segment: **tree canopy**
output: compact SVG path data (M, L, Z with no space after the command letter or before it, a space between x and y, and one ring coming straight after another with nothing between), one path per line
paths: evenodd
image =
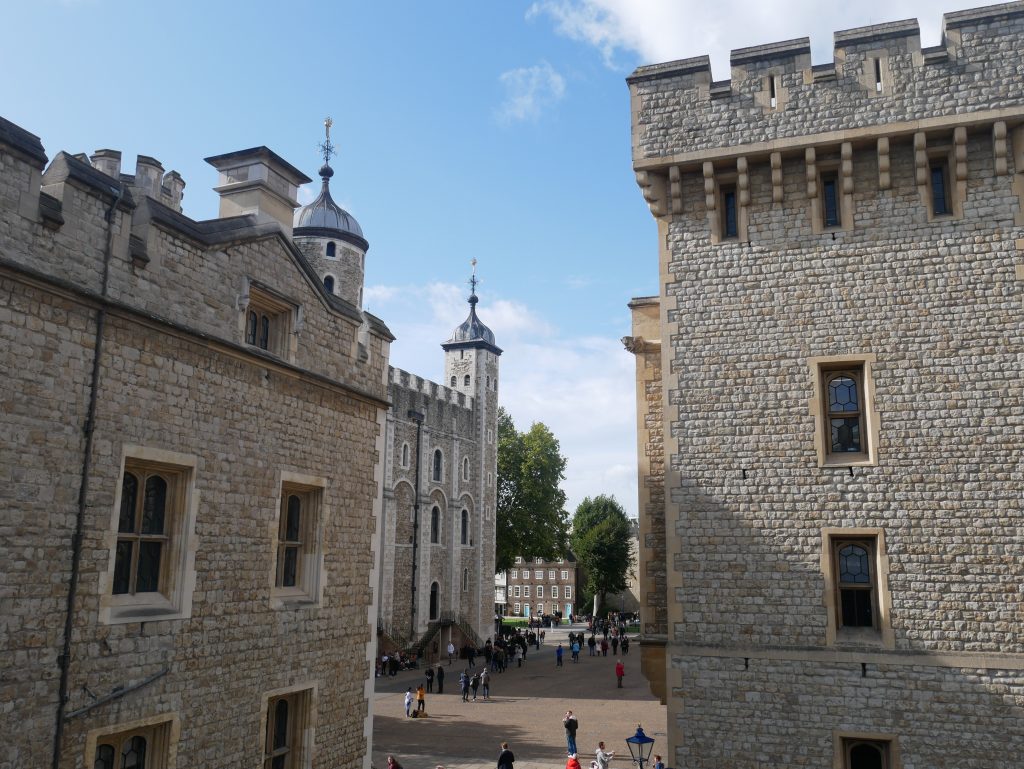
M543 423L534 423L528 432L522 433L517 430L511 417L504 409L499 409L498 420L496 536L496 571L505 571L513 565L516 556L539 557L547 560L563 557L567 549L568 531L568 514L565 508L566 496L559 484L564 478L566 459L561 455L558 441Z
M587 497L577 507L572 523L571 546L585 577L585 589L588 594L598 596L598 605L604 605L607 593L615 593L625 589L627 585L627 576L633 565L630 549L630 524L625 511L613 496L600 495L593 498Z

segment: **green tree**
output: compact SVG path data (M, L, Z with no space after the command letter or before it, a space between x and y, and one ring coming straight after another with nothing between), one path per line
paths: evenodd
M627 576L633 565L633 560L630 550L630 523L623 508L613 496L600 495L593 498L587 497L577 507L572 523L571 548L584 575L584 588L586 593L597 597L599 607L603 607L608 593L615 593L625 589L627 585Z
M499 409L498 420L496 538L496 570L500 572L512 567L516 556L552 559L565 556L568 537L568 514L565 508L566 496L558 484L564 479L565 459L561 454L558 441L543 423L534 423L528 432L522 433L517 430L511 417L504 409Z

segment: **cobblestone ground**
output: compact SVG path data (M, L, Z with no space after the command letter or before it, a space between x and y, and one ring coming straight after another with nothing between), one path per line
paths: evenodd
M656 738L655 751L665 745L666 709L652 695L639 670L639 646L634 642L628 655L620 656L626 669L623 689L617 689L614 671L616 656L589 657L585 648L577 665L566 650L562 669L555 666L555 648L560 640L564 643L569 627L549 632L539 651L531 649L523 666L492 676L491 700L462 703L457 681L460 669L465 669L465 660L446 667L445 693L426 695L426 719L406 719L403 705L405 690L423 680L422 671L408 671L391 678L377 678L372 759L376 769L385 769L387 754L394 754L405 769L433 769L440 764L447 769L493 769L502 740L508 742L516 757L516 769L564 768L566 760L566 746L561 721L566 709L573 709L580 723L577 745L582 766L588 768L598 740L604 740L607 748L617 752L611 769L627 769L631 764L625 738L634 734L639 722L648 735ZM476 669L483 669L481 657Z

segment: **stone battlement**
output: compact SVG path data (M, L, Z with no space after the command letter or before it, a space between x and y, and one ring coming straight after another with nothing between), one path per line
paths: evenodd
M398 368L390 367L389 376L389 381L392 385L422 394L432 399L470 410L473 408L474 399L461 392Z
M634 166L640 171L715 153L716 148L730 146L734 155L738 146L820 134L839 134L860 128L931 120L936 123L966 113L992 112L996 120L1024 113L1024 92L1009 85L1019 82L1020 51L1024 48L1024 1L944 14L941 45L922 49L918 21L911 19L835 32L833 62L813 66L809 37L732 50L730 80L713 81L709 57L702 56L639 68L627 80L632 94Z

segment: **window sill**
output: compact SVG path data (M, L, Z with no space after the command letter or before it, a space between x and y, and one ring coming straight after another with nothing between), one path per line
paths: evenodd
M818 465L823 468L832 467L856 467L873 466L877 465L876 460L868 454L861 452L856 453L842 454L830 454L826 456L824 461Z
M182 610L161 594L146 594L145 598L141 599L137 596L115 596L110 598L110 603L105 612L106 617L101 617L104 624L121 624L183 619L187 619L190 615Z
M884 648L884 640L881 632L878 628L856 627L843 627L838 630L834 646L838 647L851 648L859 647Z
M277 610L298 610L318 607L319 603L308 593L299 588L273 588L271 594L271 608Z

